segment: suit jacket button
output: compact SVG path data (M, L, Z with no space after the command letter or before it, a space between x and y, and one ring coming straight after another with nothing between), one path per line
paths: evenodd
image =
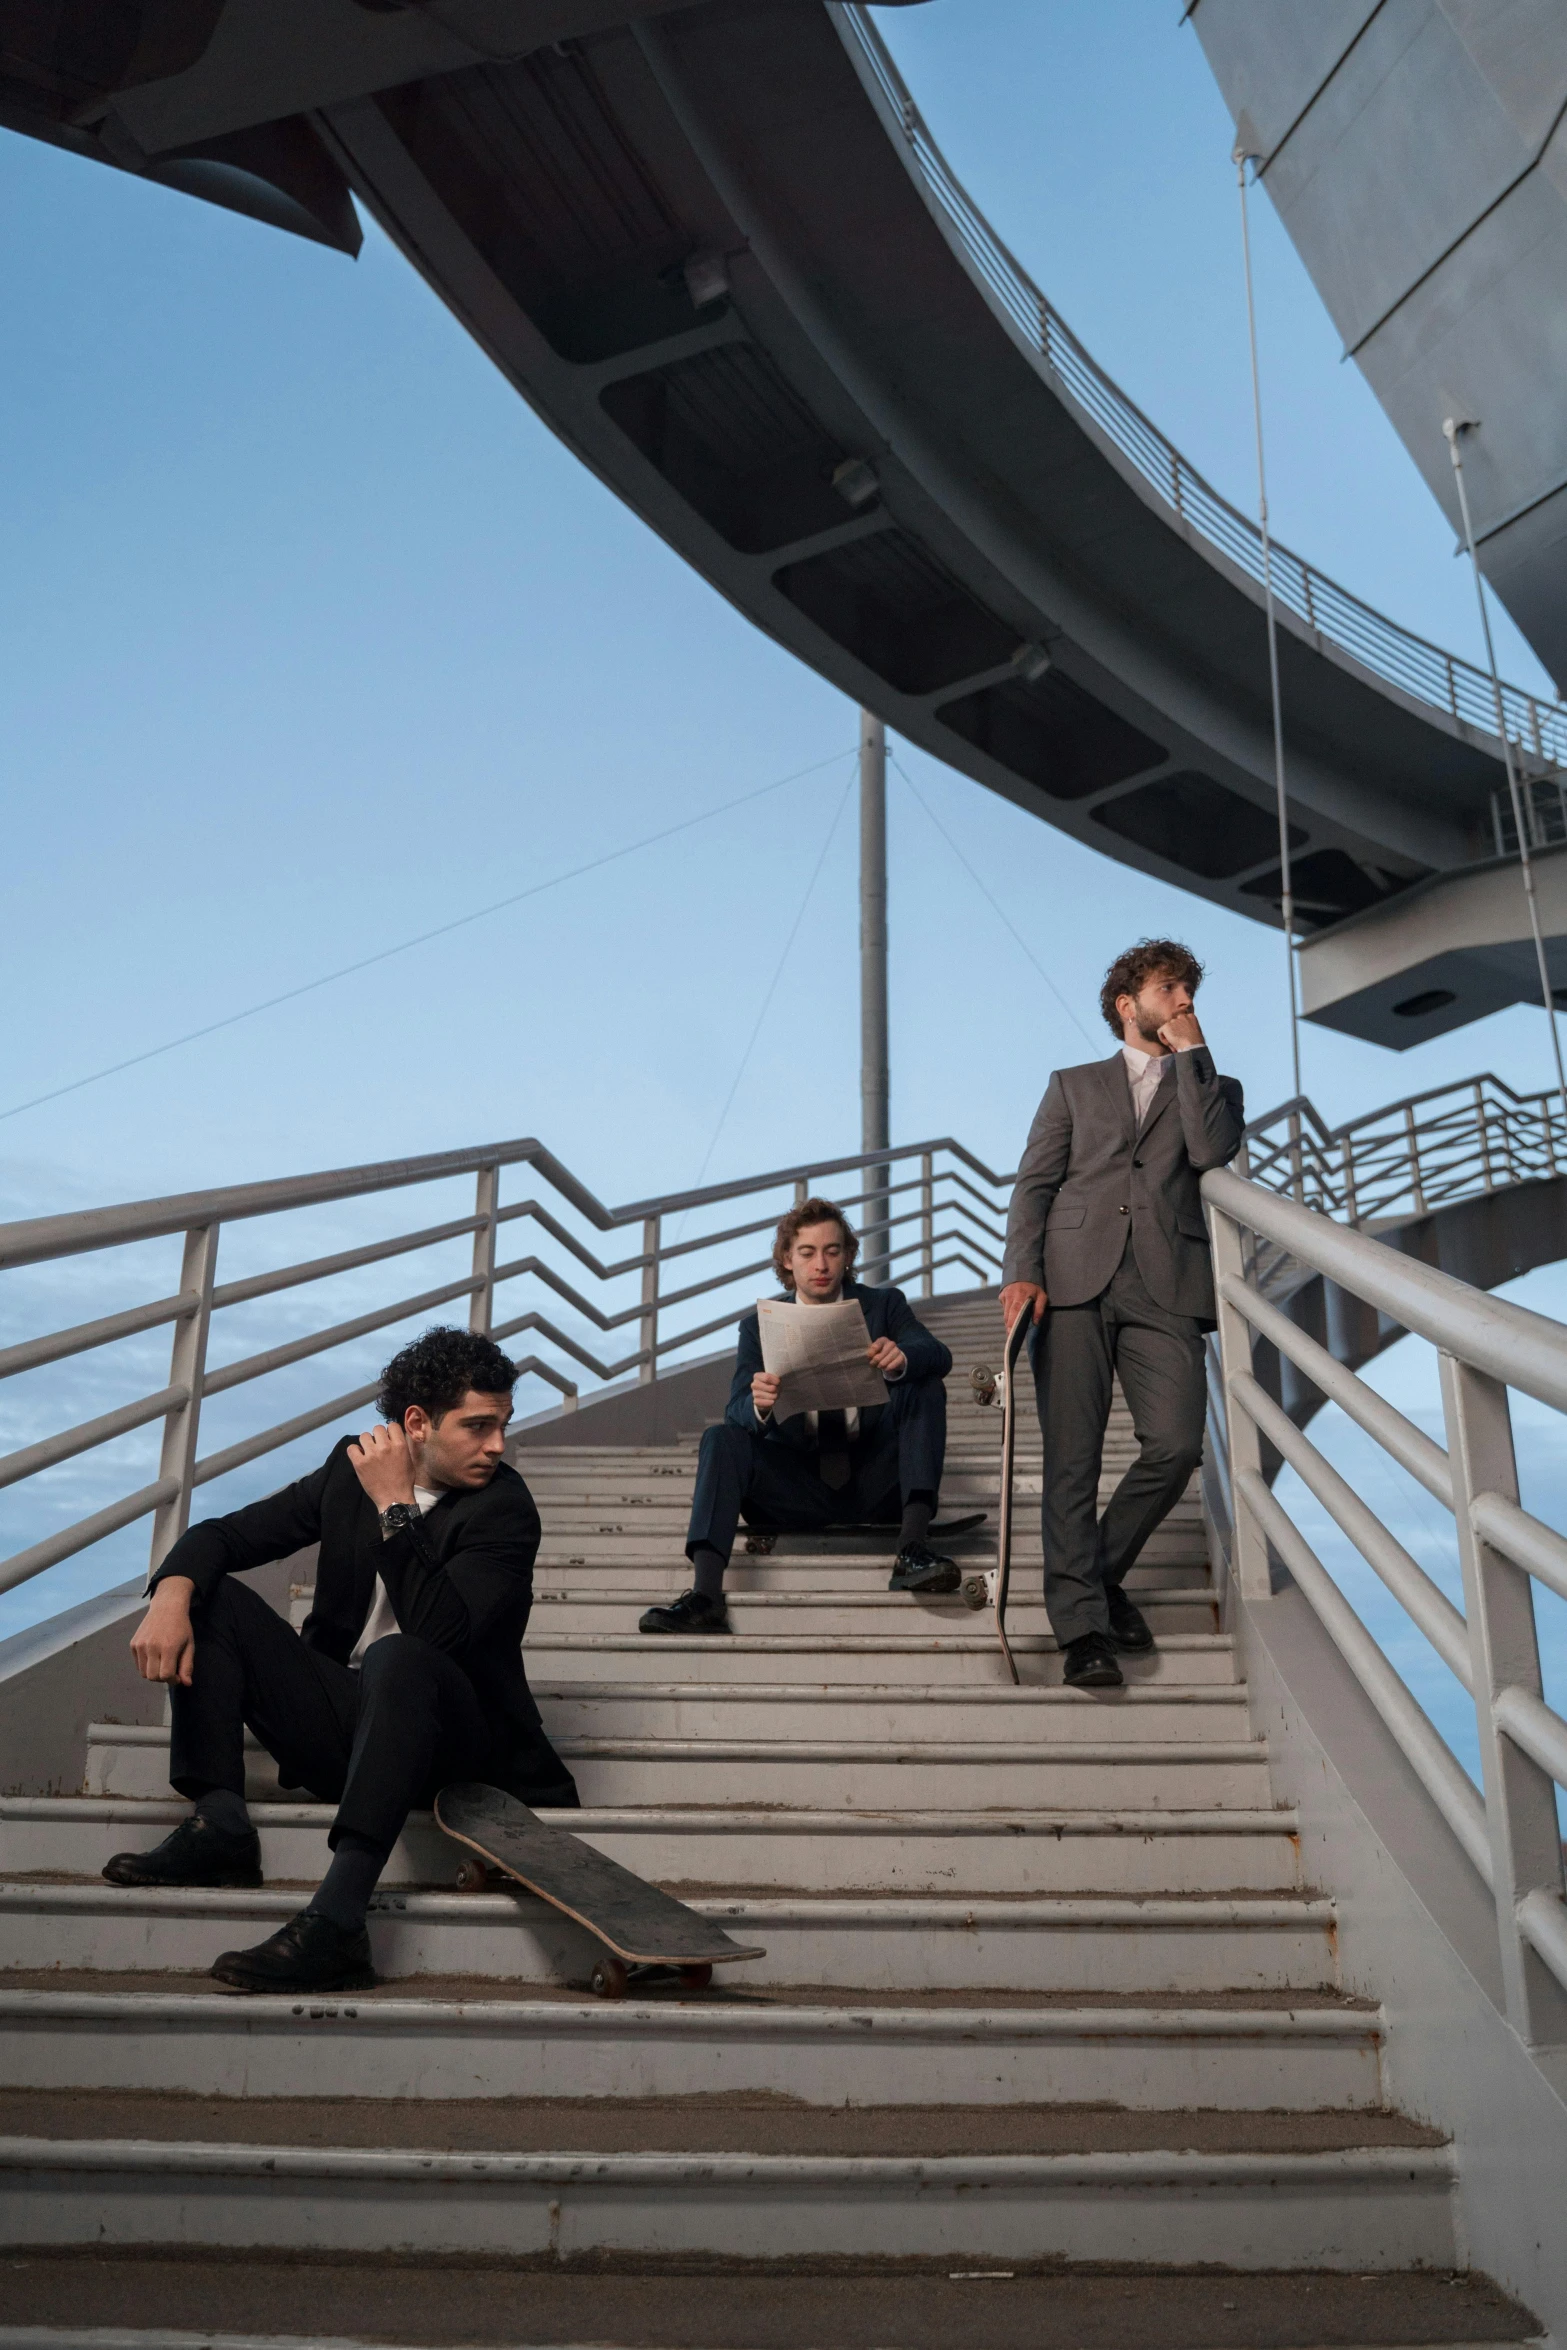
M1134 1159L1132 1163L1134 1167L1140 1169L1144 1163L1141 1159Z
M1119 1210L1120 1213L1125 1214L1129 1214L1129 1207L1126 1205L1122 1205Z

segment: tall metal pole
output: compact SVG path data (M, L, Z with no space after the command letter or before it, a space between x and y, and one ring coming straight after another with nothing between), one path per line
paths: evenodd
M862 1152L885 1150L889 1145L888 945L886 851L886 744L884 723L868 710L862 710L860 730L860 911ZM888 1278L887 1167L866 1171L863 1219L865 1241L864 1278L875 1284Z
M1463 433L1475 428L1471 420L1445 419L1443 429L1449 443L1463 534L1472 569L1488 665L1492 683L1497 731L1501 739L1510 798L1519 846L1520 865L1544 1009L1547 1015L1556 1067L1558 1090L1567 1116L1567 1081L1535 885L1525 808L1514 748L1507 727L1504 697L1490 624L1488 606L1473 535L1461 449Z
M1281 914L1285 935L1294 1096L1301 1095L1298 983L1286 772L1271 538L1266 483L1263 424L1248 215L1246 166L1256 159L1238 144L1232 158L1237 165L1255 429L1259 516L1273 728L1273 740L1281 886ZM1300 1192L1297 1154L1297 1197Z

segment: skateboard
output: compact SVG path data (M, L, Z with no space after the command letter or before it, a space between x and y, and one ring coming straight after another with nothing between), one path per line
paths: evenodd
M1013 1486L1016 1433L1016 1368L1033 1319L1027 1312L1016 1320L1005 1342L1003 1375L1000 1381L987 1368L977 1367L971 1376L976 1402L994 1405L1000 1386L1003 1415L997 1556L996 1565L982 1576L971 1577L963 1586L964 1598L975 1608L991 1606L999 1643L1013 1683L1020 1685L1020 1677L1007 1636L1005 1623L1011 1562Z
M976 1511L949 1519L933 1522L928 1529L928 1538L951 1538L974 1531L985 1523L988 1512ZM858 1521L850 1523L795 1530L822 1535L857 1534L881 1534L896 1526L896 1520L882 1522ZM771 1556L781 1531L791 1530L749 1525L746 1532L745 1549L748 1556Z
M708 1986L714 1965L764 1957L763 1948L739 1945L713 1923L568 1832L546 1824L520 1801L491 1786L462 1782L440 1790L434 1807L437 1824L475 1857L458 1864L458 1889L478 1891L499 1871L581 1925L605 1946L591 1977L592 1992L603 1998L622 1998L632 1982L676 1974L689 1990Z

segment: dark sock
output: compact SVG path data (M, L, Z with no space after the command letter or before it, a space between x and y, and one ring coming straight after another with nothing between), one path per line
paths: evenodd
M936 1496L921 1491L911 1495L904 1501L899 1534L899 1551L913 1544L923 1544L934 1515Z
M369 1900L388 1858L388 1848L354 1831L344 1831L339 1837L328 1872L307 1908L326 1917L347 1935L364 1928Z
M694 1589L702 1598L722 1604L727 1560L718 1550L706 1545L699 1545L694 1551L691 1559Z
M207 1789L197 1800L194 1806L195 1813L223 1834L233 1837L241 1837L249 1833L251 1826L250 1816L242 1796L224 1788Z

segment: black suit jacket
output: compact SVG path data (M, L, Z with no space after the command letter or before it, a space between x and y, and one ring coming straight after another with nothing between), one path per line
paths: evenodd
M947 1347L920 1324L902 1291L895 1287L870 1287L846 1279L841 1293L842 1301L857 1301L863 1309L871 1341L889 1336L907 1357L906 1379L945 1378L953 1360ZM805 1414L758 1423L751 1394L751 1378L764 1368L757 1311L753 1310L740 1321L736 1366L725 1418L751 1433L796 1450L814 1451L820 1443ZM859 1442L870 1440L884 1415L885 1406L872 1406L860 1413ZM792 1293L780 1292L781 1301L789 1302Z
M377 1574L385 1585L400 1629L451 1655L470 1679L490 1727L503 1785L526 1800L544 1801L545 1792L571 1780L545 1738L521 1659L521 1643L531 1610L533 1565L542 1528L525 1480L504 1463L480 1490L443 1493L418 1526L383 1540L377 1513L346 1456L353 1437L344 1437L315 1472L256 1503L191 1527L170 1550L153 1581L177 1574L192 1579L198 1607L224 1576L288 1557L313 1543L320 1543L313 1605L300 1635L305 1645L345 1666L370 1610ZM575 1802L575 1792L551 1800Z

